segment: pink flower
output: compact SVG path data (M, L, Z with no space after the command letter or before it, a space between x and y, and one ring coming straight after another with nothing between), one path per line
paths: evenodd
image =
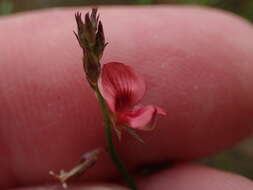
M145 130L149 130L153 129L156 116L159 114L162 115L167 115L162 109L157 106L151 105L145 106L135 105L140 101L144 95L145 91L145 83L141 76L138 75L131 67L121 63L113 62L109 62L111 63L104 64L98 81L98 86L101 93L104 98L111 113L111 117L117 130L121 129L118 127L128 127L134 129Z

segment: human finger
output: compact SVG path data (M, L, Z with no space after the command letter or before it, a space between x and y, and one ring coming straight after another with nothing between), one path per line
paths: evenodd
M147 84L147 94L143 101L144 104L156 104L163 107L168 112L168 116L160 119L155 130L151 132L140 133L145 142L144 146L130 137L124 135L119 147L121 155L130 168L135 168L142 164L167 160L184 160L198 158L209 155L232 145L250 134L252 130L252 72L252 26L239 18L219 11L200 8L184 7L171 7L123 8L100 8L106 32L107 39L110 43L105 52L103 62L118 61L131 65L137 71L143 75ZM71 32L75 25L73 17L74 9L57 10L52 10L9 17L0 21L1 55L0 75L1 79L0 119L1 125L0 151L3 156L1 160L1 185L4 187L12 185L16 186L33 183L41 183L51 180L48 171L52 169L70 168L83 153L92 149L105 146L102 118L95 96L85 81L81 63L81 52L75 39ZM93 180L109 178L115 176L116 172L108 157L102 156L97 166L86 174L86 179Z
M209 190L219 189L226 190L251 190L253 187L253 183L250 179L230 173L221 171L214 169L202 166L189 164L182 164L184 165L179 165L173 168L149 177L148 178L144 177L142 182L140 182L139 188L143 190L156 190L154 189L165 190L169 189L178 190L196 190L194 189Z

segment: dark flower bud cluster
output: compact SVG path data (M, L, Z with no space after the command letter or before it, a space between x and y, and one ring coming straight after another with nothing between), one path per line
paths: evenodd
M87 13L84 18L83 22L82 16L80 12L76 13L75 16L77 24L77 32L78 33L74 32L77 39L80 45L80 46L83 50L83 64L87 79L91 87L94 88L96 87L98 79L100 72L100 59L102 58L104 50L107 44L105 41L103 26L101 21L99 21L99 15L97 15L97 9L93 7L91 14Z

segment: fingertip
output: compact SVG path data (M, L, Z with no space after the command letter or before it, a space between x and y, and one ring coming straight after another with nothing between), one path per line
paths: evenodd
M178 165L173 168L154 175L149 177L145 177L140 181L139 188L143 190L165 190L169 189L178 190L212 190L216 189L229 190L249 190L253 189L253 182L250 180L244 177L210 168L203 166L188 164L184 164L182 165Z

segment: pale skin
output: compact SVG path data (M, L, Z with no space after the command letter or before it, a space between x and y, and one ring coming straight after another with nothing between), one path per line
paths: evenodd
M100 9L101 18L104 24L106 38L109 44L105 51L103 62L116 61L131 65L138 72L143 75L147 84L147 94L141 103L159 105L167 111L167 116L159 119L156 129L150 132L139 132L146 144L141 144L126 133L117 147L122 157L132 171L144 164L171 160L177 162L191 160L216 153L234 145L250 135L253 130L252 120L253 108L253 28L249 23L235 16L214 10L189 7L162 7L150 8L116 7ZM27 186L39 186L39 190L62 189L54 186L42 186L49 183L57 183L48 175L48 171L69 168L77 162L82 153L105 145L101 114L94 95L85 80L81 62L82 53L72 32L75 27L74 13L79 10L85 12L90 9L77 8L73 9L58 9L22 14L9 17L2 17L0 21L0 108L0 169L0 189L24 187L22 190L28 190ZM187 163L177 165L172 169L164 170L148 177L136 176L136 181L141 190L189 190L200 189L249 190L253 188L253 184L250 180L235 174L227 173L206 167ZM70 189L76 190L107 189L102 185L96 185L103 181L117 177L117 172L106 154L102 154L96 166L83 176L80 187L73 185ZM126 188L110 185L110 189L121 190ZM85 186L92 181L93 185Z

